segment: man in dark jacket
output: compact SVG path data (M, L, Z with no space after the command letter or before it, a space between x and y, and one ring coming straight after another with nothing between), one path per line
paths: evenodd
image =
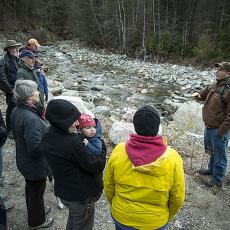
M226 172L227 162L227 149L229 137L230 125L230 62L222 62L215 65L217 68L216 79L216 83L209 85L202 91L193 93L192 96L201 101L205 101L203 109L203 118L205 125L204 142L205 140L205 151L208 151L211 155L210 160L208 165L208 169L204 169L200 170L200 174L205 175L212 175L212 179L208 182L205 182L206 185L210 187L217 186L221 186Z
M106 153L104 149L98 154L92 154L88 151L81 138L77 133L78 120L81 114L75 106L66 100L58 99L49 101L46 111L46 118L51 124L47 134L42 138L41 147L43 153L46 157L53 173L54 179L54 185L55 195L59 197L64 205L69 209L69 216L66 229L85 229L89 230L93 228L95 203L103 189L102 180L100 176L105 166L106 158Z
M34 67L35 61L35 56L33 52L28 50L24 50L20 53L19 57L20 59L19 64L19 68L17 72L17 80L19 79L26 80L30 80L34 81L38 85L38 89L40 93L39 98L40 96L40 102L43 106L44 104L44 93L40 86L40 84L36 71Z
M18 56L19 54L18 49L21 44L17 42L14 40L8 40L3 50L7 53L5 54L4 58L0 61L0 90L4 92L6 96L7 109L6 112L6 123L8 135L11 139L12 138L11 125L10 116L12 111L15 106L15 105L12 100L13 94L13 89L15 84L18 67Z

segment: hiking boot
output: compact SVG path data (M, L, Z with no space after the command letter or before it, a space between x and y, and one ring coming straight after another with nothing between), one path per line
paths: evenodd
M209 181L203 181L206 186L209 187L221 187L222 186L222 182L218 182L214 179L213 178Z
M49 228L54 222L53 218L46 218L44 223L36 227L30 227L30 230L35 230L45 228Z
M210 170L206 169L201 169L197 172L201 175L205 175L203 176L212 175L212 172Z

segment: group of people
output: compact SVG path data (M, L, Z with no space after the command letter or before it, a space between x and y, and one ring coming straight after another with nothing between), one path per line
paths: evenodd
M25 194L29 229L49 228L55 221L47 216L51 209L44 206L44 194L46 186L46 178L52 174L54 181L54 187L55 195L59 197L69 211L66 229L87 230L93 229L95 210L95 203L101 196L103 189L111 207L111 214L117 230L152 229L164 230L183 205L185 194L185 183L183 165L183 161L178 152L167 144L165 139L159 131L161 121L159 113L153 106L145 105L138 109L134 115L133 122L135 133L131 134L128 141L118 144L114 149L106 165L106 147L102 135L102 128L99 120L87 114L82 113L71 103L65 100L57 99L50 100L45 109L44 100L49 100L44 95L44 91L40 88L40 84L36 70L37 51L31 51L30 48L22 49L19 55L19 63L15 55L9 62L9 66L16 65L6 75L0 74L0 88L6 95L11 97L10 102L14 103L13 110L7 113L7 132L2 119L1 126L4 130L0 143L4 143L7 135L11 129L16 147L16 163L18 169L25 179ZM205 149L211 152L210 162L208 170L201 170L200 173L212 175L212 179L206 184L210 186L221 186L224 177L227 163L227 147L230 118L228 105L229 101L230 90L227 86L230 76L230 63L217 63L217 83L203 91L194 93L193 96L199 100L205 100L203 115L206 127L205 132ZM14 42L14 52L18 52L19 43ZM32 39L36 47L39 45L36 39ZM11 84L9 79L14 79ZM13 46L8 46L7 50ZM19 67L14 63L18 63Z

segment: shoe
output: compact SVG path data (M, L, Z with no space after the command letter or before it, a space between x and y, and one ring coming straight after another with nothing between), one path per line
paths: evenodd
M14 139L12 131L8 131L7 136L8 138L13 140Z
M218 182L214 179L213 178L209 181L203 181L204 184L208 187L221 187L222 186L222 182Z
M51 207L50 206L46 206L48 207L45 207L45 215L48 215L51 211Z
M53 218L46 218L45 222L42 224L36 227L30 227L30 230L35 230L45 228L49 228L54 222Z
M206 169L201 169L197 172L201 175L205 175L203 176L212 175L212 172L210 170Z

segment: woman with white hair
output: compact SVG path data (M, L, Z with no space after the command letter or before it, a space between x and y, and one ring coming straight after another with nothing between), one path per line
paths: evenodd
M17 80L13 92L13 99L16 105L16 106L11 115L12 126L12 130L16 146L16 163L18 169L24 177L26 182L25 189L26 202L28 215L28 222L30 229L36 229L45 228L51 226L53 222L52 218L48 219L46 216L43 197L46 185L46 178L50 173L47 161L41 152L39 147L41 139L47 130L48 124L44 118L44 108L39 102L39 92L37 89L37 85L34 81L28 80Z

